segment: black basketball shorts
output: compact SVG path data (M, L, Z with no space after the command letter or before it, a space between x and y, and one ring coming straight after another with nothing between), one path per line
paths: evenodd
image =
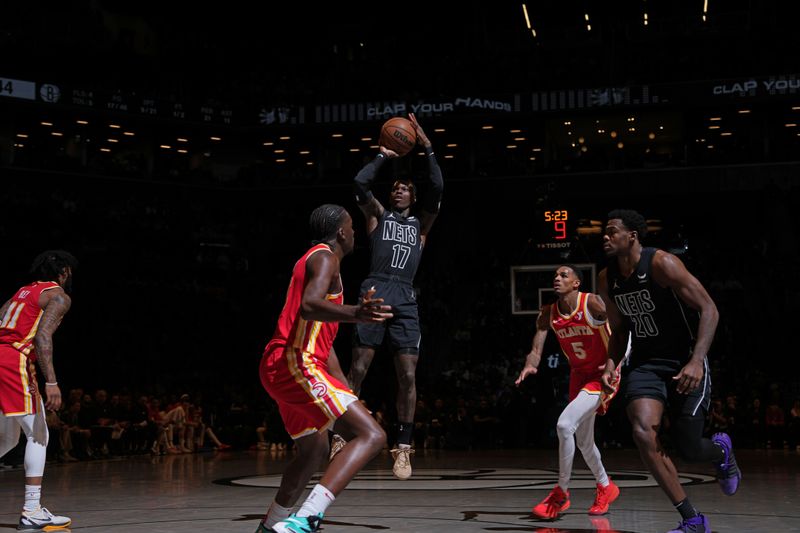
M704 363L704 376L699 386L688 394L682 394L676 391L677 382L672 378L677 375L686 363L677 360L657 359L651 359L636 366L629 370L623 380L624 396L627 402L639 398L652 398L660 400L673 417L679 416L698 417L705 418L710 405L711 383L707 359Z
M357 323L354 329L354 345L377 348L382 344L387 333L390 347L393 353L418 353L421 337L417 303L413 285L394 281L385 281L368 278L362 283L360 291L362 295L373 285L376 289L375 298L384 298L384 305L390 305L393 317L382 323Z

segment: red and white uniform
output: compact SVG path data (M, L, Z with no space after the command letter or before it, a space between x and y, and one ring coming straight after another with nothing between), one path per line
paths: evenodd
M307 259L316 253L331 253L330 248L323 243L310 248L295 264L284 307L279 317L277 326L272 338L266 347L260 365L260 374L262 385L277 403L287 431L295 439L327 428L346 412L347 407L358 399L347 386L329 374L327 360L338 329L338 322L307 321L300 316L300 307L305 283ZM328 300L339 305L343 304L343 291L326 295Z
M562 314L558 308L558 302L551 305L550 324L557 337L562 350L568 359L571 367L570 377L569 400L573 400L582 389L590 394L602 395L602 390L601 378L603 371L600 367L606 363L608 356L608 347L610 328L607 322L594 319L591 315L588 306L590 294L581 292L578 295L578 303L574 311L567 315ZM603 394L598 412L603 415L613 394L607 397Z
M27 415L36 413L40 403L37 392L34 364L36 357L33 340L36 334L43 311L38 304L41 293L60 287L56 282L44 282L38 281L20 288L11 300L5 315L0 318L0 411L7 416Z

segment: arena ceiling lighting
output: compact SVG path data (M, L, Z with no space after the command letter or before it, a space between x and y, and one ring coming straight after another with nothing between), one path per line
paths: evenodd
M522 6L523 14L527 29L532 32L531 33L534 40L537 36L537 34L531 23L526 4L523 3Z

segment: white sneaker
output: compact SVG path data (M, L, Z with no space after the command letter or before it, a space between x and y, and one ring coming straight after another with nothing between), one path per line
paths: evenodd
M412 470L410 458L410 455L414 453L413 449L409 447L399 447L391 450L392 457L394 458L393 473L395 477L401 480L405 480L410 478L412 474Z
M47 530L58 528L65 528L71 524L71 520L69 517L53 515L50 511L43 507L39 507L36 511L23 511L21 515L17 530L26 530L30 531Z

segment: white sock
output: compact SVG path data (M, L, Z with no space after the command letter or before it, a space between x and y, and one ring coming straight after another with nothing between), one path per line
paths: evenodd
M304 517L316 515L320 513L324 513L336 498L330 491L320 484L316 484L312 491L297 513L297 517Z
M41 485L33 485L25 484L25 498L23 510L26 511L35 511L40 507Z
M268 510L263 522L267 528L270 528L279 522L284 520L290 516L291 512L291 507L287 508L280 505L277 502L273 501Z

